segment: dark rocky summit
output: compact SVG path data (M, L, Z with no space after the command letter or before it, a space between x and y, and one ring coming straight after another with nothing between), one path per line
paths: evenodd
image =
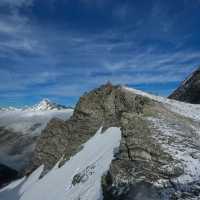
M196 104L200 104L200 66L197 70L184 81L182 83L169 97L169 98L185 102Z
M38 139L35 152L30 164L24 173L29 174L43 163L45 167L44 174L53 167L58 161L60 166L73 155L81 149L81 145L94 135L101 125L105 129L112 126L120 127L122 134L121 144L119 150L111 164L109 172L102 178L102 186L105 200L150 200L197 199L200 194L200 184L193 169L187 168L190 161L184 159L185 154L191 159L198 161L200 157L199 151L200 147L198 142L199 138L195 131L200 129L199 123L187 118L174 113L165 107L163 104L146 97L138 95L120 86L114 86L107 84L82 96L77 104L73 115L69 120L65 121L57 119L52 119ZM178 178L185 175L192 178L193 182L185 183L180 182Z

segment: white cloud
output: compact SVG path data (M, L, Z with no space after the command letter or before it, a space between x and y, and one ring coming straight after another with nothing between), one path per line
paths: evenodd
M20 91L18 92L25 90L29 88L29 86L40 84L44 84L49 82L50 81L55 81L60 75L60 73L58 72L53 72L42 70L44 71L33 71L21 73L19 72L13 72L10 70L6 70L0 69L0 73L1 77L0 82L0 90L1 92L12 91Z
M167 74L157 74L139 73L132 73L128 74L116 75L104 76L97 78L90 81L96 84L95 85L103 84L107 82L108 81L112 82L114 84L129 84L133 85L140 84L146 84L157 83L155 84L164 83L168 83L175 82L179 81L182 77L180 75L176 74L169 73Z
M14 8L15 7L28 6L32 5L32 0L1 0L0 3L0 5L8 5Z
M125 29L113 30L115 29L105 30L103 33L89 34L71 30L59 30L52 26L47 26L43 27L39 24L33 25L28 17L20 15L17 9L24 5L30 6L32 1L18 0L0 0L0 5L10 5L13 11L11 15L3 15L0 19L0 33L8 35L8 39L0 40L0 57L9 57L9 59L15 59L16 65L15 69L24 69L19 72L14 74L8 70L7 72L0 71L1 76L0 81L0 91L15 91L11 95L17 93L26 95L26 91L31 91L36 95L38 94L62 96L78 96L87 90L104 83L109 80L116 84L134 84L167 83L181 81L185 76L191 72L198 63L200 56L199 51L191 50L179 50L175 49L163 52L164 48L158 48L150 39L151 45L145 48L139 41L148 40L151 33L147 32L152 19L149 20L146 28L145 21L141 19L137 22L143 27L129 32ZM126 17L128 7L122 7L115 11L114 15L122 18ZM28 59L17 54L22 50L28 53L32 53L38 55L33 58ZM48 86L40 89L40 91L32 91L31 85L44 84L52 83ZM103 72L111 72L110 75L96 76L92 78L91 74L96 71ZM99 0L92 2L92 0L82 0L88 4L101 4ZM177 41L170 41L172 45L176 46ZM7 68L4 64L2 61L1 68ZM163 35L158 32L159 38Z
M4 35L5 35L5 39L0 42L0 50L5 51L9 50L10 51L21 50L30 51L34 48L33 47L36 42L31 36L32 28L29 24L29 19L25 16L20 14L19 11L20 7L24 6L28 7L32 5L32 0L1 0L0 2L0 6L6 6L9 10L8 14L4 13L0 14L0 33Z
M106 61L104 64L105 67L110 70L130 69L135 69L136 71L140 71L155 70L159 68L162 70L169 70L170 67L171 69L172 71L174 66L176 71L178 66L189 66L193 65L194 68L196 64L197 65L198 65L198 61L200 58L200 52L198 51L180 51L174 52L160 53L156 52L156 51L152 53L147 50L140 53L133 53L131 57L132 58L125 59L118 62L119 61L110 61L112 62Z

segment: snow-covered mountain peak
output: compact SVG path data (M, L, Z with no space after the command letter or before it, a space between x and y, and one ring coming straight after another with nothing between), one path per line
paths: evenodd
M37 104L29 108L26 108L29 110L34 111L38 111L53 110L58 110L67 109L67 107L63 105L58 104L53 102L48 99L44 99Z
M51 101L48 99L44 99L37 104L30 108L32 110L37 110L35 111L42 110L55 110L66 109L66 107L55 103Z
M59 110L68 109L68 107L53 102L48 99L44 99L39 102L39 103L32 106L31 107L27 106L26 106L22 108L10 107L12 106L5 108L0 108L0 111L45 111L56 110L54 111Z
M52 101L47 98L43 98L45 99L41 99L43 100L38 103L40 104L47 105L48 104L52 104L54 102L50 102Z

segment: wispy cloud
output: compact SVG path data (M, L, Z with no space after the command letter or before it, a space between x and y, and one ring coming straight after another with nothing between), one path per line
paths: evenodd
M88 14L92 14L100 13L95 23L91 22L87 19L86 27L84 27L85 20L78 18L73 12L58 13L62 16L55 21L57 16L51 16L55 13L51 10L38 16L32 16L34 12L35 1L15 0L1 0L0 7L7 5L8 12L0 14L0 97L5 98L20 98L28 96L38 96L73 97L77 97L87 90L97 86L109 80L116 84L140 85L159 84L167 85L175 82L176 84L186 77L199 64L200 54L200 49L187 44L194 44L193 34L184 31L179 33L177 21L179 16L175 14L171 17L170 9L156 0L152 3L148 3L144 10L140 11L136 4L124 3L119 3L111 4L111 1L87 0L80 0L79 9L84 9L78 13L92 12ZM21 8L30 9L30 14L25 14L20 11ZM43 14L50 15L51 20L42 18ZM69 18L74 20L72 25L70 26ZM51 0L52 6L56 6L56 2ZM70 17L64 16L71 13ZM101 19L102 15L106 18Z
M32 0L1 0L0 5L8 5L12 7L18 7L16 8L23 6L21 5L25 6L23 5L27 6L30 6L32 4Z

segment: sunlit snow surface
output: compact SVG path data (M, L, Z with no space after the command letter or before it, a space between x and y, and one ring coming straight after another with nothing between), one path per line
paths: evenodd
M17 183L15 182L12 183L5 188L0 191L0 199L3 200L71 200L98 200L102 199L101 182L101 178L104 173L108 170L111 162L114 156L114 152L116 151L120 144L121 134L120 128L111 127L101 134L101 129L86 143L84 145L83 149L68 161L60 168L56 165L50 172L41 179L38 179L42 171L42 166L39 168L31 175L25 180L23 179Z
M126 87L123 87L123 89L128 90L126 91L132 92L135 94L136 94L147 97L156 101L163 103L164 106L173 112L177 113L183 116L191 118L197 121L200 121L200 105L198 104L194 104L186 103L170 99L163 97L158 96L143 92L143 91L138 90Z

